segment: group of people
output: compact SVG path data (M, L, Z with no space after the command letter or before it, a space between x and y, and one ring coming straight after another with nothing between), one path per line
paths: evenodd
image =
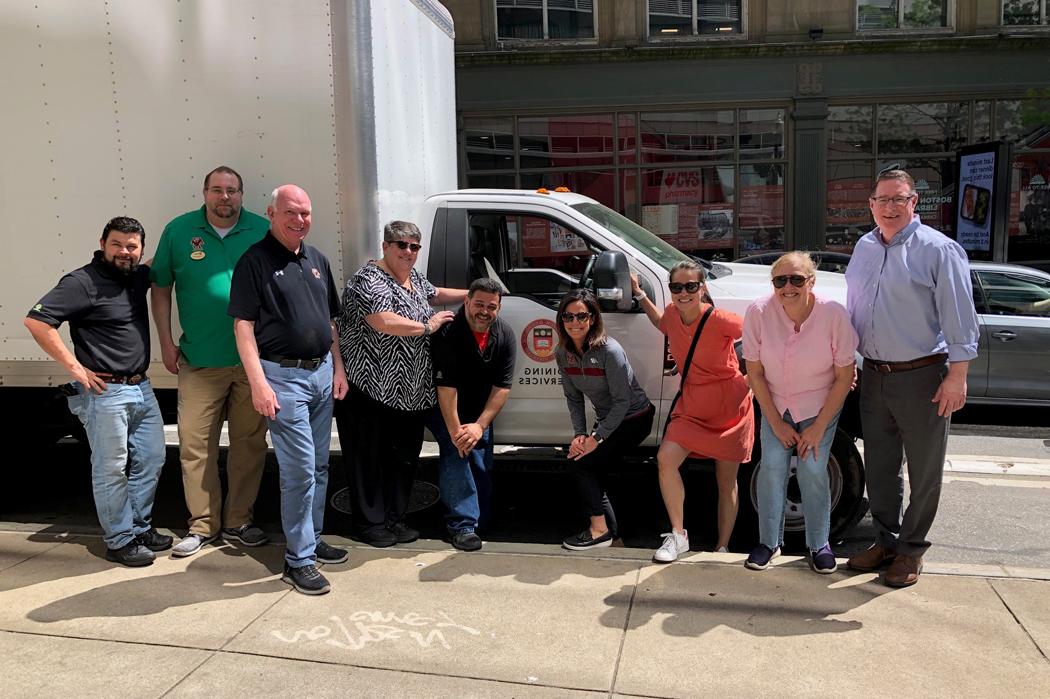
M279 468L282 525L286 541L283 580L304 594L324 594L331 586L317 565L344 562L349 552L322 541L332 417L343 448L355 539L380 548L413 541L420 535L404 519L426 426L439 442L439 483L450 543L459 550L478 551L489 516L494 420L508 400L514 375L516 335L499 316L505 287L496 279L475 279L468 289L435 288L415 267L422 239L416 224L394 220L383 229L382 255L351 275L340 298L326 257L305 241L311 226L311 199L295 184L275 188L264 219L242 208L243 182L235 171L222 165L204 177L204 205L169 222L150 264L140 264L146 235L140 223L125 216L107 222L92 263L67 274L27 315L26 325L43 349L67 370L69 408L83 422L91 448L93 493L110 561L148 566L159 550L190 557L221 536L247 546L265 545L269 537L252 519L270 433ZM758 544L746 561L747 568L764 570L783 545L784 504L791 457L797 455L810 564L820 574L837 570L829 540L830 504L827 464L840 410L855 381L855 353L865 357L861 396L869 495L880 540L847 563L858 571L890 566L885 582L902 586L916 582L937 502L950 414L964 404L966 365L976 354L977 331L965 254L957 244L917 220L914 184L906 172L880 174L869 203L878 227L859 242L847 272L848 308L814 294L814 262L804 253L787 253L771 267L772 294L753 303L743 318L713 305L702 265L684 260L669 271L670 306L657 308L632 276L633 295L651 322L665 334L682 378L657 453L659 483L671 526L653 560L670 563L689 550L680 467L691 454L714 459L718 489L718 550L726 550L738 512L738 465L751 459L755 429L754 401L761 407ZM589 523L562 543L572 551L608 546L620 535L606 485L624 455L651 435L656 414L621 345L607 334L595 294L580 288L562 298L555 316L559 341L555 356L575 436L567 448L568 465ZM150 514L164 456L163 420L146 372L151 352L146 294L150 294L164 366L178 377L178 430L189 531L177 542L153 528ZM224 500L218 464L222 423L228 422L227 492ZM902 518L902 458L906 450L912 495ZM170 327L173 294L184 334L176 345ZM74 351L67 350L56 329L69 321ZM733 345L742 336L745 377ZM584 400L591 402L597 420L588 427Z

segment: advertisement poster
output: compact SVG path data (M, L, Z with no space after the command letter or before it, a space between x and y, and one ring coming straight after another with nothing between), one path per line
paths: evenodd
M955 234L958 241L965 250L987 252L991 251L992 211L992 192L994 187L996 156L994 151L961 155L959 159L958 208L958 229Z
M642 227L656 235L665 238L676 239L678 232L678 205L643 205L642 210Z
M523 256L528 257L544 257L573 255L588 250L585 242L573 233L543 218L526 217L523 221L522 242Z

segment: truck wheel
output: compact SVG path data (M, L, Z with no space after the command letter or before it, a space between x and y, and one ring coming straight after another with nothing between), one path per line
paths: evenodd
M863 515L866 508L864 495L865 480L862 459L852 438L841 429L837 429L828 463L829 481L831 496L830 538L832 542L842 537ZM786 550L802 550L806 549L805 536L805 525L800 490L796 475L796 465L797 457L793 456L790 465L790 477L786 495L784 537ZM757 495L757 477L760 467L760 456L756 456L748 466L750 473L745 472L745 466L741 467L741 481L746 479L748 498L742 498L741 515L753 517L757 529L758 500ZM755 449L760 452L759 444L756 440ZM750 508L750 513L744 514Z

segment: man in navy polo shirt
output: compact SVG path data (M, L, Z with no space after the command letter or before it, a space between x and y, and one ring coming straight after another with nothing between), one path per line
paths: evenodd
M319 595L330 591L330 585L314 563L341 563L348 559L347 551L330 546L320 539L326 500L328 464L334 398L342 399L348 389L332 319L340 314L339 299L327 259L316 249L303 242L311 227L311 202L305 190L290 184L275 188L267 214L271 227L266 236L243 253L234 270L228 312L234 319L234 332L238 351L250 384L254 409L266 417L279 466L282 525L287 542L283 580L303 594Z
M149 267L140 264L145 235L142 225L134 218L118 217L107 222L92 262L63 276L56 287L46 294L28 313L24 323L38 344L69 373L74 382L63 387L71 410L84 425L91 450L92 485L95 504L107 547L106 559L129 566L149 566L155 558L154 552L172 547L172 537L159 534L150 521L159 476L165 460L163 419L146 373L151 355L146 296L149 289ZM58 326L69 320L74 352L70 353L58 333Z
M491 473L493 462L492 423L508 399L513 379L515 356L515 339L511 327L498 316L501 304L502 287L496 279L480 278L471 283L466 300L451 322L442 327L434 337L432 351L439 408L431 413L428 424L440 447L439 481L442 500L448 511L446 522L451 542L456 549L473 551L482 548L482 541L476 532L479 522L486 525L491 491Z

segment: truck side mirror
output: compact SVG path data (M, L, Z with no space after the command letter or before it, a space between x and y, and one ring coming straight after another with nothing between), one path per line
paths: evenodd
M600 253L595 261L593 272L594 288L599 304L603 311L627 311L631 310L633 303L629 268L626 256L620 251L605 251Z

